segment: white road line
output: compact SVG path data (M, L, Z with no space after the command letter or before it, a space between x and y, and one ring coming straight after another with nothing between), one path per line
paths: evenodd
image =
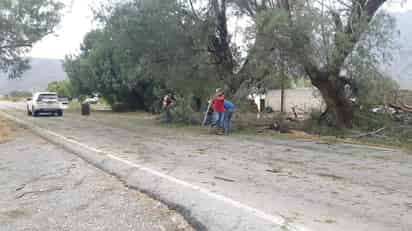
M65 141L79 146L97 153L106 155L109 158L123 163L136 168L140 170L156 176L184 187L197 191L217 200L233 206L236 208L241 209L261 219L265 220L278 226L285 227L292 231L312 231L307 228L300 225L290 223L285 220L282 216L269 214L235 200L225 196L212 192L208 189L197 186L188 182L184 181L150 168L137 164L125 159L118 157L113 153L113 154L97 149L88 145L62 135L51 131L47 129L31 124L29 125L36 129L40 129L44 132L61 139ZM8 113L4 113L11 119L19 123L28 124L28 122L12 117Z

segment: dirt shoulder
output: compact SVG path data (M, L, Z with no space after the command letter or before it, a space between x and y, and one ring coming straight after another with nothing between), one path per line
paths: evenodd
M13 132L12 125L10 122L5 119L1 117L0 118L0 144L7 142L11 137Z

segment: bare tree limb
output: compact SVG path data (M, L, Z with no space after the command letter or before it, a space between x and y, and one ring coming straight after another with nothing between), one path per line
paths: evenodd
M350 137L352 138L361 138L369 136L373 136L377 135L382 132L387 128L383 127L374 131L362 134L357 135L355 136Z

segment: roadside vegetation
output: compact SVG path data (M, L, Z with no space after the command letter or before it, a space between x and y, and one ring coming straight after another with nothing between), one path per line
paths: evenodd
M60 21L61 17L60 13L64 6L60 1L56 0L14 1L16 0L2 0L0 3L0 24L0 71L4 72L11 78L18 78L26 70L30 68L28 60L25 56L29 53L33 44L39 41L44 37L54 32L55 28Z
M64 80L60 81L54 81L49 83L47 89L48 91L57 93L59 97L66 97L72 99L74 96L72 85L69 80Z
M0 100L4 100L16 102L23 101L27 99L28 98L32 97L32 93L31 92L23 91L13 91L8 94L1 97L0 96Z
M140 110L160 114L162 97L171 92L178 102L172 112L173 122L199 124L210 97L217 87L223 87L228 97L235 100L238 107L237 128L246 130L250 127L272 126L276 123L282 127L296 128L314 134L342 136L349 131L365 132L381 128L391 120L378 118L370 111L376 107L400 103L395 95L399 92L397 83L379 69L380 65L391 61L390 51L395 38L394 20L383 11L377 12L385 1L356 1L345 4L338 3L333 6L312 2L286 1L229 1L223 0L181 1L139 0L114 4L106 3L96 10L96 19L102 26L87 34L82 45L80 55L67 55L64 65L75 95L88 95L98 92L115 111L131 111ZM256 112L246 98L249 94L266 92L271 89L290 88L301 84L316 87L325 104L324 110L311 112L311 117L302 122L283 125L288 116L281 114L269 115L262 119L247 115ZM231 20L246 19L251 22L244 31L246 48L240 46L230 34Z
M161 98L167 93L173 93L179 97L177 117L190 122L192 113L198 111L204 106L215 88L224 87L228 96L236 97L238 103L243 103L246 96L254 89L262 91L269 87L280 88L279 84L298 79L305 78L318 89L327 107L327 113L331 118L334 126L340 128L354 127L356 110L351 99L356 98L361 106L364 99L371 100L370 92L379 91L380 82L390 81L378 71L378 64L388 61L394 33L394 20L383 12L376 13L385 1L355 1L347 4L323 5L313 2L285 1L228 1L224 0L180 1L141 0L112 4L104 4L97 10L96 19L102 26L88 34L85 38L79 55L67 56L64 65L76 94L90 94L96 91L100 93L115 110L144 110L159 113ZM230 21L246 17L251 23L245 31L245 43L249 49L242 49L234 40L229 32Z
M118 112L143 111L162 116L162 99L167 94L174 95L177 103L171 111L171 122L181 124L200 124L210 98L217 88L223 88L228 98L236 103L235 127L240 131L253 130L260 134L268 130L284 133L299 131L318 136L357 137L361 139L376 139L383 143L409 143L411 113L402 106L408 99L408 94L399 90L400 86L379 68L390 61L396 35L394 19L379 8L387 1L340 1L335 4L313 1L270 0L266 1L196 0L138 0L117 2L107 1L94 9L97 28L86 35L80 48L80 54L66 55L64 67L70 79L51 83L48 89L66 97L75 99L78 104L72 103L68 110L79 110L81 102L88 97L97 95L101 96L99 104ZM325 105L320 110L307 111L305 115L292 115L279 112L256 114L256 108L247 96L268 92L268 90L293 88L298 86L315 87ZM10 60L1 52L2 68L10 73L11 77L16 76L24 70L24 61L19 57L27 52L31 44L52 31L59 19L58 12L63 6L52 1L35 1L40 6L47 6L54 11L46 15L31 12L28 16L39 21L40 28L34 28L35 34L16 34L12 31L3 31L10 36L31 39L21 46L4 40L2 50L9 49L14 58ZM239 32L232 31L236 21L245 21ZM19 16L12 3L2 7ZM24 22L17 21L19 27L26 28ZM30 7L28 3L20 7ZM241 43L237 36L243 37ZM7 22L13 23L10 17Z

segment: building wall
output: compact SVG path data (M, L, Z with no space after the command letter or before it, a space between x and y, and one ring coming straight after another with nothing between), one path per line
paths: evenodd
M323 100L319 93L316 89L312 88L300 88L298 89L289 89L285 90L285 111L288 113L292 113L292 107L295 107L298 112L309 112L313 109L320 109L324 108ZM281 111L281 90L271 90L266 93L265 100L266 107L271 107L275 111Z
M410 90L401 90L399 95L400 101L408 105L412 105L412 91Z

